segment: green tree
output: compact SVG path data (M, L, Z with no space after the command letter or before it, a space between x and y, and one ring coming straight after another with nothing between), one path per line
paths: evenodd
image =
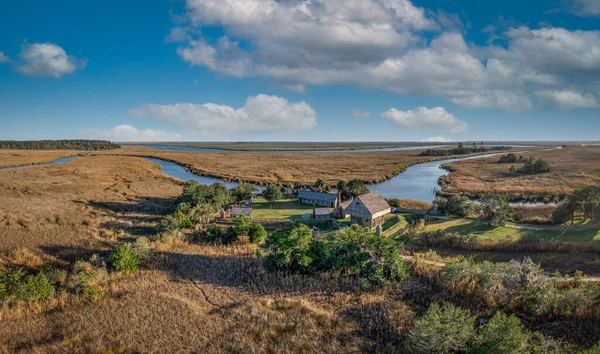
M239 201L241 201L249 199L257 190L256 186L252 184L244 183L240 183L239 185L231 190L231 194L234 200Z
M259 223L256 223L256 222L251 225L250 225L248 233L250 243L254 244L258 244L264 241L267 235L267 233L264 227Z
M111 265L114 270L119 271L124 271L134 273L139 269L140 264L140 260L135 254L132 250L130 243L122 246L117 247L111 260Z
M504 226L507 222L512 220L514 215L514 211L504 196L494 195L486 195L481 200L480 206L482 211L481 220L487 222L491 226Z
M281 190L279 187L272 184L268 184L264 191L262 193L265 199L269 201L272 205L274 202L283 198L283 195Z
M352 197L356 197L358 196L369 192L368 188L365 186L363 181L359 179L354 179L348 182L348 189L347 194L348 192L348 198Z
M478 349L474 352L481 353L504 353L508 354L525 352L529 341L529 336L524 332L524 328L520 320L515 315L507 316L503 311L498 311L481 331L478 340Z
M235 230L238 235L247 235L253 222L252 219L245 215L240 215L233 220L235 226Z
M324 180L319 178L312 187L313 191L319 192L326 193L330 192L331 189L328 183Z
M470 314L469 310L464 310L449 303L443 303L441 304L433 303L423 317L416 322L413 328L410 332L407 344L409 351L416 353L441 353L462 352L467 350L473 341L475 333L475 317Z
M302 224L294 226L291 230L277 230L268 235L262 247L266 254L266 263L267 267L273 270L288 270L294 272L304 272L313 261L314 255L311 249L312 239L312 231L308 226Z

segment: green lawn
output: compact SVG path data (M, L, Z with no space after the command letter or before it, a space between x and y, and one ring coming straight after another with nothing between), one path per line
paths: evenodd
M543 239L570 242L600 242L600 230L581 230L577 231L559 230L545 231L547 230L533 230L519 229L508 227L491 227L484 223L473 220L461 219L447 221L443 220L430 221L425 228L424 232L440 230L466 235L471 234L493 239L498 239L517 240L528 236L539 237Z
M307 213L312 213L312 206L304 204L297 203L295 199L283 200L277 201L273 204L261 198L255 198L254 202L252 206L253 210L253 217L256 219L271 219L280 220L301 219L302 214Z
M384 236L390 237L395 235L399 231L405 228L408 224L407 219L406 221L405 215L401 214L387 214L385 223L382 225L383 227ZM396 221L396 216L399 216L400 221Z

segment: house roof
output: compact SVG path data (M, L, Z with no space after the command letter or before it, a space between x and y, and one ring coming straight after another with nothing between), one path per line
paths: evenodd
M347 200L342 202L341 205L341 206L344 210L346 208L352 203L353 199L352 196L351 198Z
M377 192L370 192L357 197L365 206L370 213L374 214L385 210L391 208L385 199Z
M231 215L244 215L248 216L252 215L253 210L252 208L234 207L231 210Z
M335 202L337 198L336 194L307 191L302 191L298 194L298 198L322 201L331 202L331 203Z
M315 211L315 215L330 215L330 209L328 208L315 208L314 213Z

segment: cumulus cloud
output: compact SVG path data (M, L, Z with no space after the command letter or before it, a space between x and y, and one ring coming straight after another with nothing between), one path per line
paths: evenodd
M17 70L26 75L31 76L45 76L57 78L74 72L77 70L85 68L87 64L87 59L81 59L68 55L63 48L55 44L49 43L24 43L21 47L21 53L18 55L19 61L16 65Z
M237 77L264 77L272 79L281 86L303 93L308 85L353 85L390 91L401 95L442 97L459 106L474 109L482 108L526 111L534 108L535 98L534 92L556 90L569 86L581 91L600 92L597 78L600 74L600 31L567 30L563 28L511 28L503 33L493 33L497 40L485 47L469 45L461 33L460 19L451 14L437 13L415 6L408 0L186 0L185 27L178 27L178 38L184 38L179 31L185 28L185 38L177 50L181 58L193 65L203 66L221 74ZM220 38L203 38L197 34L205 26L222 26L226 33ZM589 10L597 1L579 0ZM432 36L425 35L423 31L439 31Z
M449 142L453 142L453 140L440 136L434 136L436 137L431 137L421 140L423 142L440 142L444 143Z
M173 141L179 141L183 140L182 135L177 133L170 133L160 130L148 129L140 130L128 124L121 124L109 129L104 129L92 128L77 132L77 135L83 138L92 139L98 139L114 141L131 142L150 142Z
M599 108L599 103L595 95L588 93L583 93L575 91L536 91L534 94L538 97L562 109L592 108Z
M573 4L571 9L573 13L583 17L594 16L600 16L600 2L597 0L572 0Z
M462 133L468 131L468 126L466 122L461 121L441 107L435 107L430 109L425 107L420 107L413 110L404 111L400 111L394 108L382 113L381 117L385 118L391 121L397 126L401 128L419 130L426 130L441 131L451 133Z
M371 115L371 113L360 109L354 108L352 111L353 116L359 118L369 118Z
M317 125L317 115L310 105L304 102L292 103L281 97L260 94L256 96L248 97L244 106L237 109L230 106L211 103L201 104L182 103L170 105L148 104L129 110L128 115L135 117L150 117L177 124L188 131L203 135L222 134L283 134L309 130Z
M0 52L0 63L5 63L9 61L10 59L9 57L5 55L1 50Z

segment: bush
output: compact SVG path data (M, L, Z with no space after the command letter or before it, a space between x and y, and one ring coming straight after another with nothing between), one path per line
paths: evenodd
M152 256L153 252L153 248L151 244L146 237L141 237L136 240L136 242L131 244L131 250L134 255L140 260L140 263L144 263L149 261Z
M177 220L177 222L178 228L183 229L188 229L193 227L193 223L188 215L185 214L179 211L172 216Z
M481 330L478 342L479 342L476 353L503 353L507 354L524 352L528 346L529 336L523 332L524 328L519 319L515 315L507 316L503 311L498 311L490 320L485 327Z
M171 233L179 229L180 222L174 217L169 215L162 218L161 219L158 226L159 232L164 233Z
M65 283L67 289L76 293L92 299L103 297L107 294L107 285L109 277L107 270L103 267L98 268L93 266L91 263L83 261L77 261L74 266Z
M313 262L314 255L311 249L312 239L312 231L307 225L300 224L289 230L276 230L267 237L262 247L266 253L266 266L272 270L286 270L294 272L302 272L307 270L309 265Z
M252 219L250 217L243 215L236 217L233 221L235 225L235 230L238 235L244 235L248 234L250 227L253 223Z
M449 303L444 303L441 305L433 303L423 317L417 321L410 332L407 344L409 351L416 353L446 353L458 351L466 351L474 339L475 331L475 317L470 314L469 310L464 310Z
M46 275L41 271L35 275L27 275L23 269L9 270L0 273L0 303L4 303L9 304L21 301L26 302L30 302L48 299L54 294L55 288Z
M258 244L264 241L267 235L267 233L263 226L259 223L253 223L250 227L248 233L250 243L254 244Z
M134 273L139 269L140 264L140 260L134 253L130 244L127 244L122 246L117 247L111 260L111 265L114 270L119 271L124 271Z

